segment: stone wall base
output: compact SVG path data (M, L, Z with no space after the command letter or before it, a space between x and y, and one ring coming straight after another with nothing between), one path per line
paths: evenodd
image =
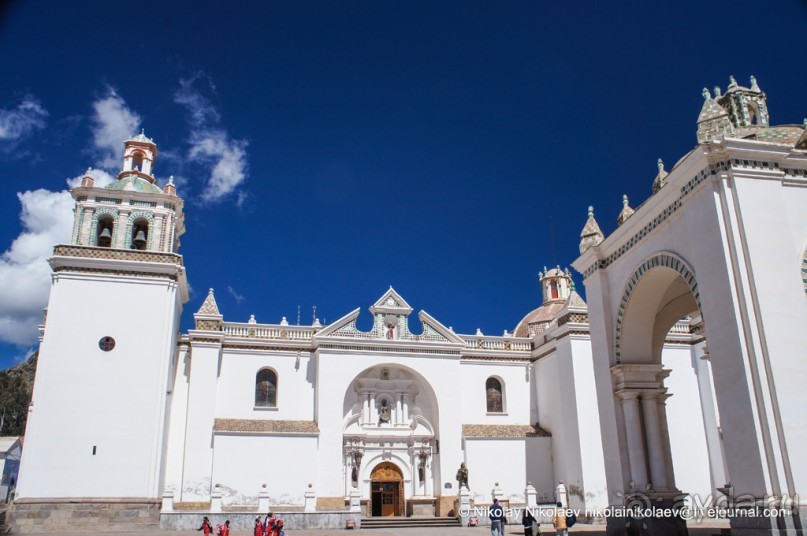
M253 531L256 516L260 515L262 521L265 517L267 512L228 512L216 513L196 511L192 512L165 512L160 515L159 528L163 530L195 530L201 527L203 516L207 516L215 528L216 524L224 524L226 520L230 520L230 529L236 531ZM356 529L360 528L361 522L361 513L340 510L309 512L272 510L276 517L284 521L284 530L319 529L345 529L348 520L353 520Z
M74 532L119 532L156 530L159 525L160 502L155 499L124 499L85 498L77 499L54 498L50 499L20 499L13 502L6 525L15 533Z

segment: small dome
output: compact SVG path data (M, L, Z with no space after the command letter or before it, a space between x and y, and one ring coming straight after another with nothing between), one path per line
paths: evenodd
M122 178L106 186L107 189L121 191L130 191L148 193L162 194L163 192L158 186L134 174Z
M519 323L514 331L514 336L519 337L531 337L538 333L543 332L554 319L556 314L565 307L565 302L558 302L557 301L547 303L528 313Z
M144 131L140 130L142 132L126 140L126 142L137 142L150 144L156 146L155 142L151 139L144 135Z

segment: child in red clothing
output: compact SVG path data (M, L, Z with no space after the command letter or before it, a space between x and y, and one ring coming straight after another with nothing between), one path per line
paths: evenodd
M264 536L264 531L260 516L255 517L254 536Z
M204 516L203 519L202 526L198 529L196 530L201 531L203 531L204 536L210 536L213 530L212 524L210 522L207 516Z

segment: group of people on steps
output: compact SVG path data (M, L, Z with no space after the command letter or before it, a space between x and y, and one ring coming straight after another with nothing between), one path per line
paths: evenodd
M283 520L279 519L270 511L262 522L260 516L255 517L254 536L285 536ZM202 531L204 536L211 536L213 532L213 526L208 517L204 515L201 527L196 530ZM216 536L230 536L230 520L226 520L224 524L217 525Z

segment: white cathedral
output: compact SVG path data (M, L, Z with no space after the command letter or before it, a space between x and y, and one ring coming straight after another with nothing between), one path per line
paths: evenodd
M376 517L457 517L463 505L486 506L496 497L512 507L562 502L592 512L621 507L640 494L664 504L695 496L746 497L745 508L761 508L770 497L790 497L789 508L805 512L798 491L807 495L807 411L805 407L807 328L807 132L803 125L770 126L766 97L754 79L748 88L732 80L725 94L707 92L698 123L698 145L667 172L660 162L651 197L634 211L625 200L616 231L604 237L590 208L574 267L583 275L589 305L575 291L571 273L558 267L540 272L540 305L503 336L456 333L424 310L417 313L420 333L410 331L413 307L391 287L369 306L374 326L367 333L357 329L358 308L329 325L262 324L253 319L224 319L211 290L194 315L195 329L180 334L179 321L189 290L178 238L185 232L182 200L171 181L160 189L153 171L158 147L142 133L127 140L118 181L98 189L89 175L72 192L76 205L71 244L56 245L50 261L53 275L13 514L14 528L20 532L121 523L160 523L163 528L193 528L202 515L233 519L236 527L249 528L255 515L277 510L294 527L339 527ZM798 514L786 520L731 518L733 534L803 534ZM645 534L686 534L680 518L642 524ZM609 534L625 534L625 524L592 515L585 520L608 523ZM456 473L463 462L468 470L468 488L459 488Z

